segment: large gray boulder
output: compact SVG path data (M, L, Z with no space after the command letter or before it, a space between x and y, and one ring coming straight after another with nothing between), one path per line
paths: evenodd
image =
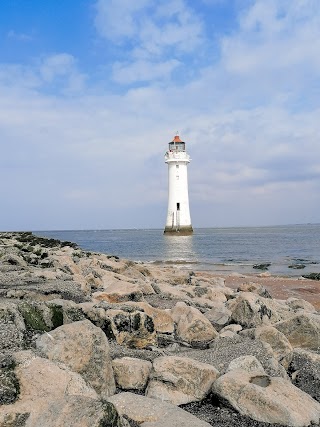
M274 327L285 335L293 347L297 347L304 348L312 350L320 350L320 315L305 312L303 313L298 313L288 319L281 322L275 324Z
M79 427L98 427L105 425L116 427L125 426L112 405L102 402L95 391L90 387L80 375L69 370L68 366L61 364L57 365L51 361L39 357L30 351L25 351L15 354L15 361L17 365L15 369L16 377L19 383L20 391L19 399L13 403L0 406L0 426L18 426L19 421L24 420L24 427L58 427L62 426Z
M291 358L292 347L289 341L284 334L279 331L274 327L269 325L267 326L262 326L255 328L246 330L240 333L244 335L244 336L248 336L255 340L259 340L264 343L271 346L272 351L274 356L281 364L287 368Z
M142 427L188 427L210 427L210 424L202 421L189 413L178 407L169 403L135 394L127 392L108 397L108 401L114 405L119 414L125 416L136 423L135 425L138 425Z
M289 426L298 427L308 426L312 423L318 423L320 419L320 404L286 380L278 377L272 377L255 373L251 373L243 370L232 370L217 379L213 385L213 391L219 398L227 402L242 415L246 415L258 421L265 422L273 424L277 423Z
M291 372L293 384L310 395L316 400L320 402L320 354L304 349L299 348L295 348L292 353L292 358L291 362L289 366L289 372Z
M219 329L230 322L232 312L226 307L225 303L219 302L214 302L214 303L210 310L206 311L204 315L212 324L217 330Z
M204 345L216 338L218 335L218 333L207 318L197 309L193 307L188 306L182 302L178 302L175 307L171 311L172 317L176 324L176 334L177 338L187 342L193 345Z
M96 391L101 397L105 398L111 395L115 392L115 384L111 359L109 353L109 344L107 338L100 328L96 327L89 320L85 320L64 325L54 330L39 337L36 343L37 349L41 351L46 357L54 362L63 363L68 366L71 370L80 374Z
M232 313L231 318L233 322L241 325L246 328L250 328L260 326L267 323L272 324L287 319L293 314L290 307L275 300L262 297L254 293L248 292L241 292L236 298L228 301L227 303L227 307Z
M174 356L164 356L158 358L153 361L153 368L150 381L146 392L146 396L179 405L204 399L209 392L213 383L220 373L211 365L199 362L190 358Z
M16 350L22 349L24 345L24 341L26 329L23 317L17 308L15 304L6 302L0 304L0 335L1 351L4 352L9 353Z

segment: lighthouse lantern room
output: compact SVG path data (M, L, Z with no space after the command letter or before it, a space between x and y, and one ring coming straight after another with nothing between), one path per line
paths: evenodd
M169 149L165 155L165 161L168 165L168 208L166 224L164 232L165 234L176 235L189 235L193 233L193 229L191 223L189 204L188 187L187 166L190 161L190 157L187 153L185 148L186 144L180 138L178 133L169 144Z

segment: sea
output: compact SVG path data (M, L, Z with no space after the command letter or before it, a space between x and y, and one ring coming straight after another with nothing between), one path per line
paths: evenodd
M40 236L75 242L83 249L117 256L139 262L165 266L169 265L192 271L209 271L224 274L235 272L242 274L259 273L263 271L268 271L272 274L280 276L300 276L306 274L320 272L320 224L253 227L203 228L194 229L194 234L190 236L172 236L164 235L161 229L72 230L62 231L39 231L33 232ZM256 268L260 264L270 264L266 270Z

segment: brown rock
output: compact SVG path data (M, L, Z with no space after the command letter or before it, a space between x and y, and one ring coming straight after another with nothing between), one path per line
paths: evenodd
M202 400L209 392L213 383L219 374L217 370L211 365L199 362L189 358L173 356L165 356L154 359L153 368L150 381L146 392L146 396L179 405Z
M115 391L115 384L112 367L111 359L109 353L109 346L107 338L100 328L95 327L88 319L70 324L64 325L50 332L39 337L36 343L37 348L48 358L54 362L63 363L67 365L71 370L82 375L85 380L104 398L112 395Z
M221 398L226 400L238 411L243 415L246 415L258 421L271 423L272 424L276 423L296 427L303 427L312 423L310 422L318 423L320 418L320 404L314 400L308 395L297 388L288 381L278 377L269 377L266 375L258 375L241 370L232 370L216 380L213 386L213 392Z
M178 302L175 307L171 310L172 316L174 320L177 324L176 330L176 334L178 338L187 342L191 344L195 344L199 343L203 344L207 343L211 341L218 336L218 332L214 328L210 322L198 309L188 306L184 303Z
M135 358L127 357L122 358L114 359L112 364L117 385L122 389L127 390L141 390L145 389L152 368L152 364L148 361Z
M200 420L194 416L178 407L169 403L135 394L126 392L124 393L117 394L107 399L109 402L113 403L119 414L124 415L136 422L136 423L142 427L211 427L208 423Z
M277 323L274 326L277 330L281 332L286 336L290 343L294 347L298 347L305 348L313 350L318 350L320 347L320 316L316 314L306 313L298 313L287 320Z
M99 400L97 394L84 380L79 374L72 372L64 365L57 365L50 361L36 356L30 351L16 353L16 361L18 365L15 370L16 375L20 385L20 393L19 400L12 404L0 406L0 425L5 426L8 420L16 420L22 419L21 414L26 414L24 427L56 427L60 426L81 427L98 427L103 424L113 426L113 422L118 416L113 406L106 404Z

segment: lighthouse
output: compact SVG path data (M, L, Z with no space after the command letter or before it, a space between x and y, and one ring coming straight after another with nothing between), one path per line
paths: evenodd
M169 148L165 155L165 161L168 165L168 207L167 218L164 233L171 235L189 235L193 233L193 229L191 223L189 204L188 187L187 166L190 161L190 157L186 151L186 145L177 134L169 144Z

